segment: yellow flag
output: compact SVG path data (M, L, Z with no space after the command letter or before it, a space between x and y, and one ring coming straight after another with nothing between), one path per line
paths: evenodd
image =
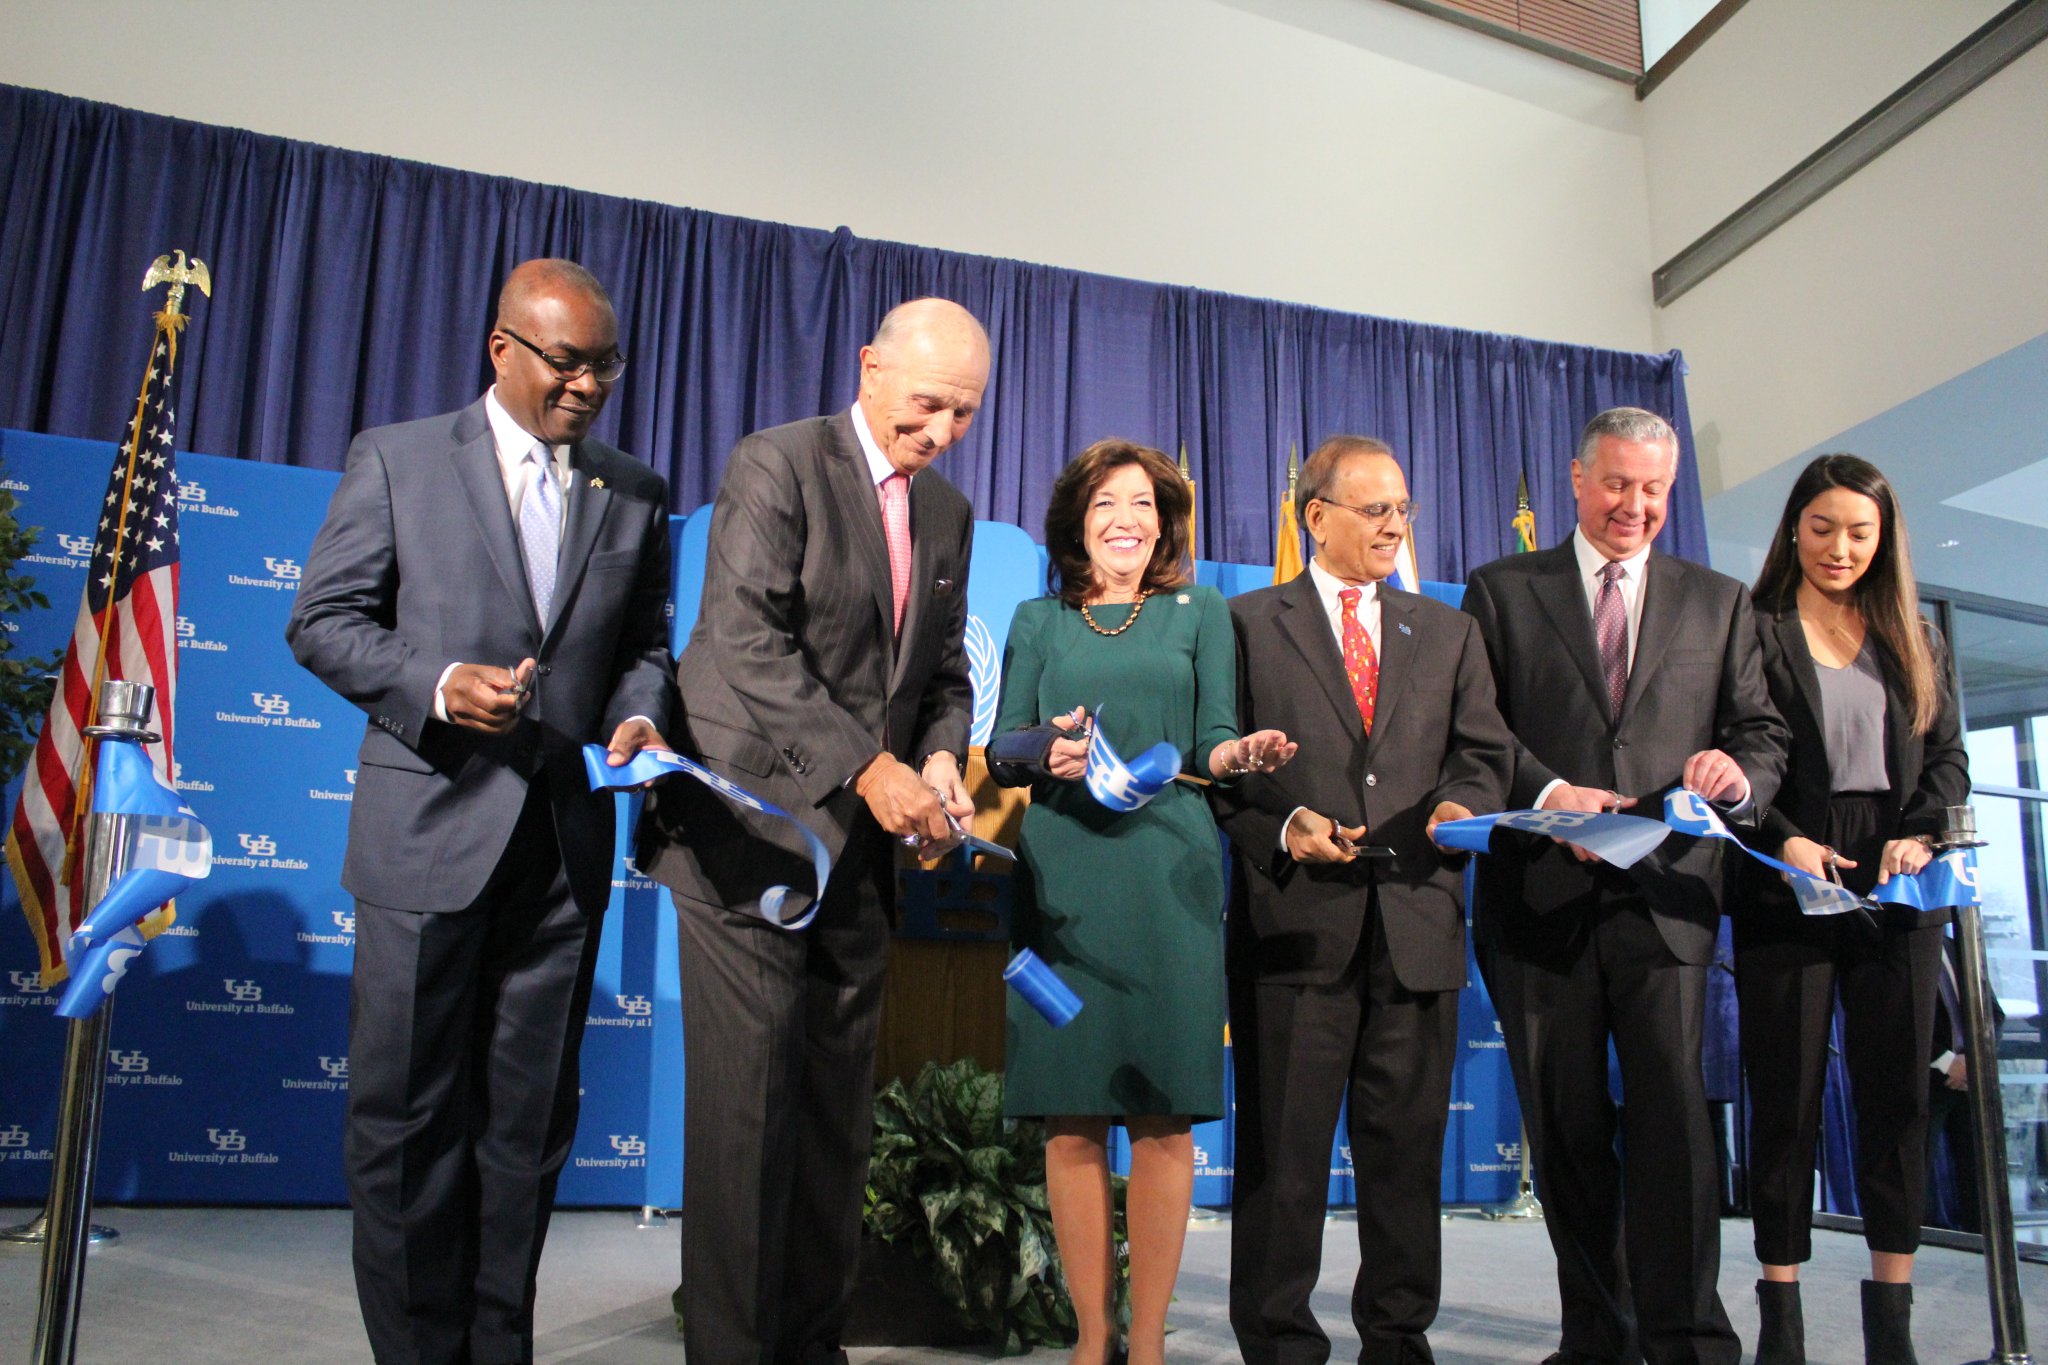
M1305 571L1301 548L1301 533L1296 506L1296 494L1298 482L1298 450L1290 445L1288 488L1279 503L1279 527L1276 547L1273 582L1277 585L1290 581Z
M1526 480L1524 475L1518 483L1518 503L1517 510L1510 524L1515 534L1517 552L1524 553L1534 551L1537 547L1537 531L1535 518L1529 502Z
M1197 506L1197 482L1192 475L1184 440L1179 447L1179 472L1188 490L1190 505L1187 544L1190 560L1196 556Z

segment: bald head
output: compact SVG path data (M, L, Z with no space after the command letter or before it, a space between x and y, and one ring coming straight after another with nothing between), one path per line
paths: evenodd
M990 366L989 343L983 327L966 309L946 299L921 298L898 305L884 317L872 341L860 352L861 382L857 407L872 436L893 467L906 475L915 475L964 434L980 405Z
M495 391L499 403L527 433L549 444L570 444L583 439L607 400L612 384L600 382L588 367L618 357L618 326L612 304L602 285L582 266L564 259L537 259L522 263L508 275L499 294L497 319L487 346L496 376ZM563 369L582 368L573 378L563 378Z

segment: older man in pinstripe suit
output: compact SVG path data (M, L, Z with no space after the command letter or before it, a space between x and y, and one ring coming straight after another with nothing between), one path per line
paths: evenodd
M857 1262L861 1202L869 1151L873 1063L894 878L891 837L944 834L947 817L973 813L960 776L972 709L963 638L972 517L966 498L927 466L966 431L980 404L990 360L982 326L956 303L921 298L892 309L861 356L860 396L849 410L752 434L733 451L714 507L700 615L677 670L686 719L676 743L720 773L799 816L836 855L817 920L798 933L771 926L749 909L769 884L807 885L810 861L792 830L723 803L698 784L672 784L653 799L643 831L642 868L671 888L678 909L686 1057L681 1313L687 1354L695 1361L834 1361Z

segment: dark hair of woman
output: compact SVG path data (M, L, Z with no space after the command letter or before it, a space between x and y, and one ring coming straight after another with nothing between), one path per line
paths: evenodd
M1090 445L1061 471L1053 488L1045 519L1045 542L1049 556L1046 587L1070 606L1080 606L1096 585L1084 538L1088 507L1101 486L1118 468L1135 464L1144 469L1153 486L1160 533L1139 588L1148 595L1186 585L1192 577L1188 545L1192 498L1175 464L1161 451L1112 437Z
M1869 567L1850 590L1851 603L1881 647L1882 662L1904 686L1911 701L1911 730L1924 735L1933 723L1939 704L1939 686L1927 629L1922 620L1903 513L1892 485L1873 464L1850 454L1825 454L1814 459L1799 476L1790 493L1751 597L1760 609L1781 613L1793 605L1803 576L1798 550L1798 525L1812 502L1830 489L1841 488L1870 498L1879 510L1879 537Z

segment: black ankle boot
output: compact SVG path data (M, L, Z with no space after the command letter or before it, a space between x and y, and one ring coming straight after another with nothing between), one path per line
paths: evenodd
M1861 1284L1861 1301L1866 1365L1918 1365L1910 1334L1910 1306L1912 1302L1911 1284L1880 1282L1865 1279Z
M1803 1315L1798 1281L1759 1281L1755 1284L1761 1320L1754 1365L1805 1365Z

